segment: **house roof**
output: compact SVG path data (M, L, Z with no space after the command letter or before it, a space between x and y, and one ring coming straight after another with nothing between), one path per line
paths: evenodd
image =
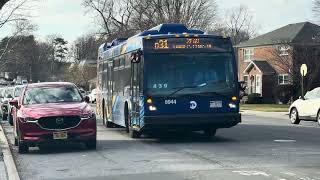
M258 46L271 45L287 43L318 43L319 45L320 30L320 26L317 25L309 22L302 22L300 23L290 24L270 32L244 42L240 43L237 47L253 47ZM315 42L315 41L316 36L318 41Z
M249 64L244 71L245 74L252 66L253 66L257 67L259 71L263 74L267 75L268 74L272 74L276 73L276 72L272 66L266 61L262 60L252 60Z

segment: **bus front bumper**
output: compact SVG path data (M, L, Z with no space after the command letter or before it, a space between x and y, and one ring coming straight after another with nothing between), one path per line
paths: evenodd
M225 128L229 128L234 126L241 122L241 114L239 113L222 113L220 114L207 114L185 115L181 115L159 116L145 116L144 119L144 129L164 129L162 128L171 129L184 129L201 130L210 128L212 129Z

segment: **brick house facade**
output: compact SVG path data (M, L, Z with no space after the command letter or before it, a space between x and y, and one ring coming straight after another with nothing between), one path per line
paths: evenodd
M300 46L307 47L320 46L320 41L314 42L314 38L320 34L320 27L314 24L307 22L302 22L304 23L291 24L255 38L239 44L236 48L237 48L239 80L246 82L247 86L246 90L247 94L256 93L261 94L265 101L272 102L277 102L276 88L280 85L292 84L292 65L297 66L300 64L293 62L297 53L291 53L294 48L292 47Z

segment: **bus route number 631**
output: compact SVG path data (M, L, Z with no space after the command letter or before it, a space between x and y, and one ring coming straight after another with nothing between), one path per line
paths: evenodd
M165 100L165 104L167 105L176 104L176 100L174 99L170 99L172 100Z

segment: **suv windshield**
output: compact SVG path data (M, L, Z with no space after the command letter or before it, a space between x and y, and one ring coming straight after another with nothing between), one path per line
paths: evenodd
M81 95L80 95L78 90L73 86L62 86L58 87L39 87L28 89L27 90L24 99L24 104L28 105L35 104L53 103L66 102L78 102L82 101Z
M146 57L147 85L147 95L167 95L177 90L178 87L183 89L175 94L191 94L211 92L220 92L233 91L236 86L234 74L233 57L230 53L205 53L201 54L164 54L150 55ZM193 88L184 88L182 87L195 87Z

